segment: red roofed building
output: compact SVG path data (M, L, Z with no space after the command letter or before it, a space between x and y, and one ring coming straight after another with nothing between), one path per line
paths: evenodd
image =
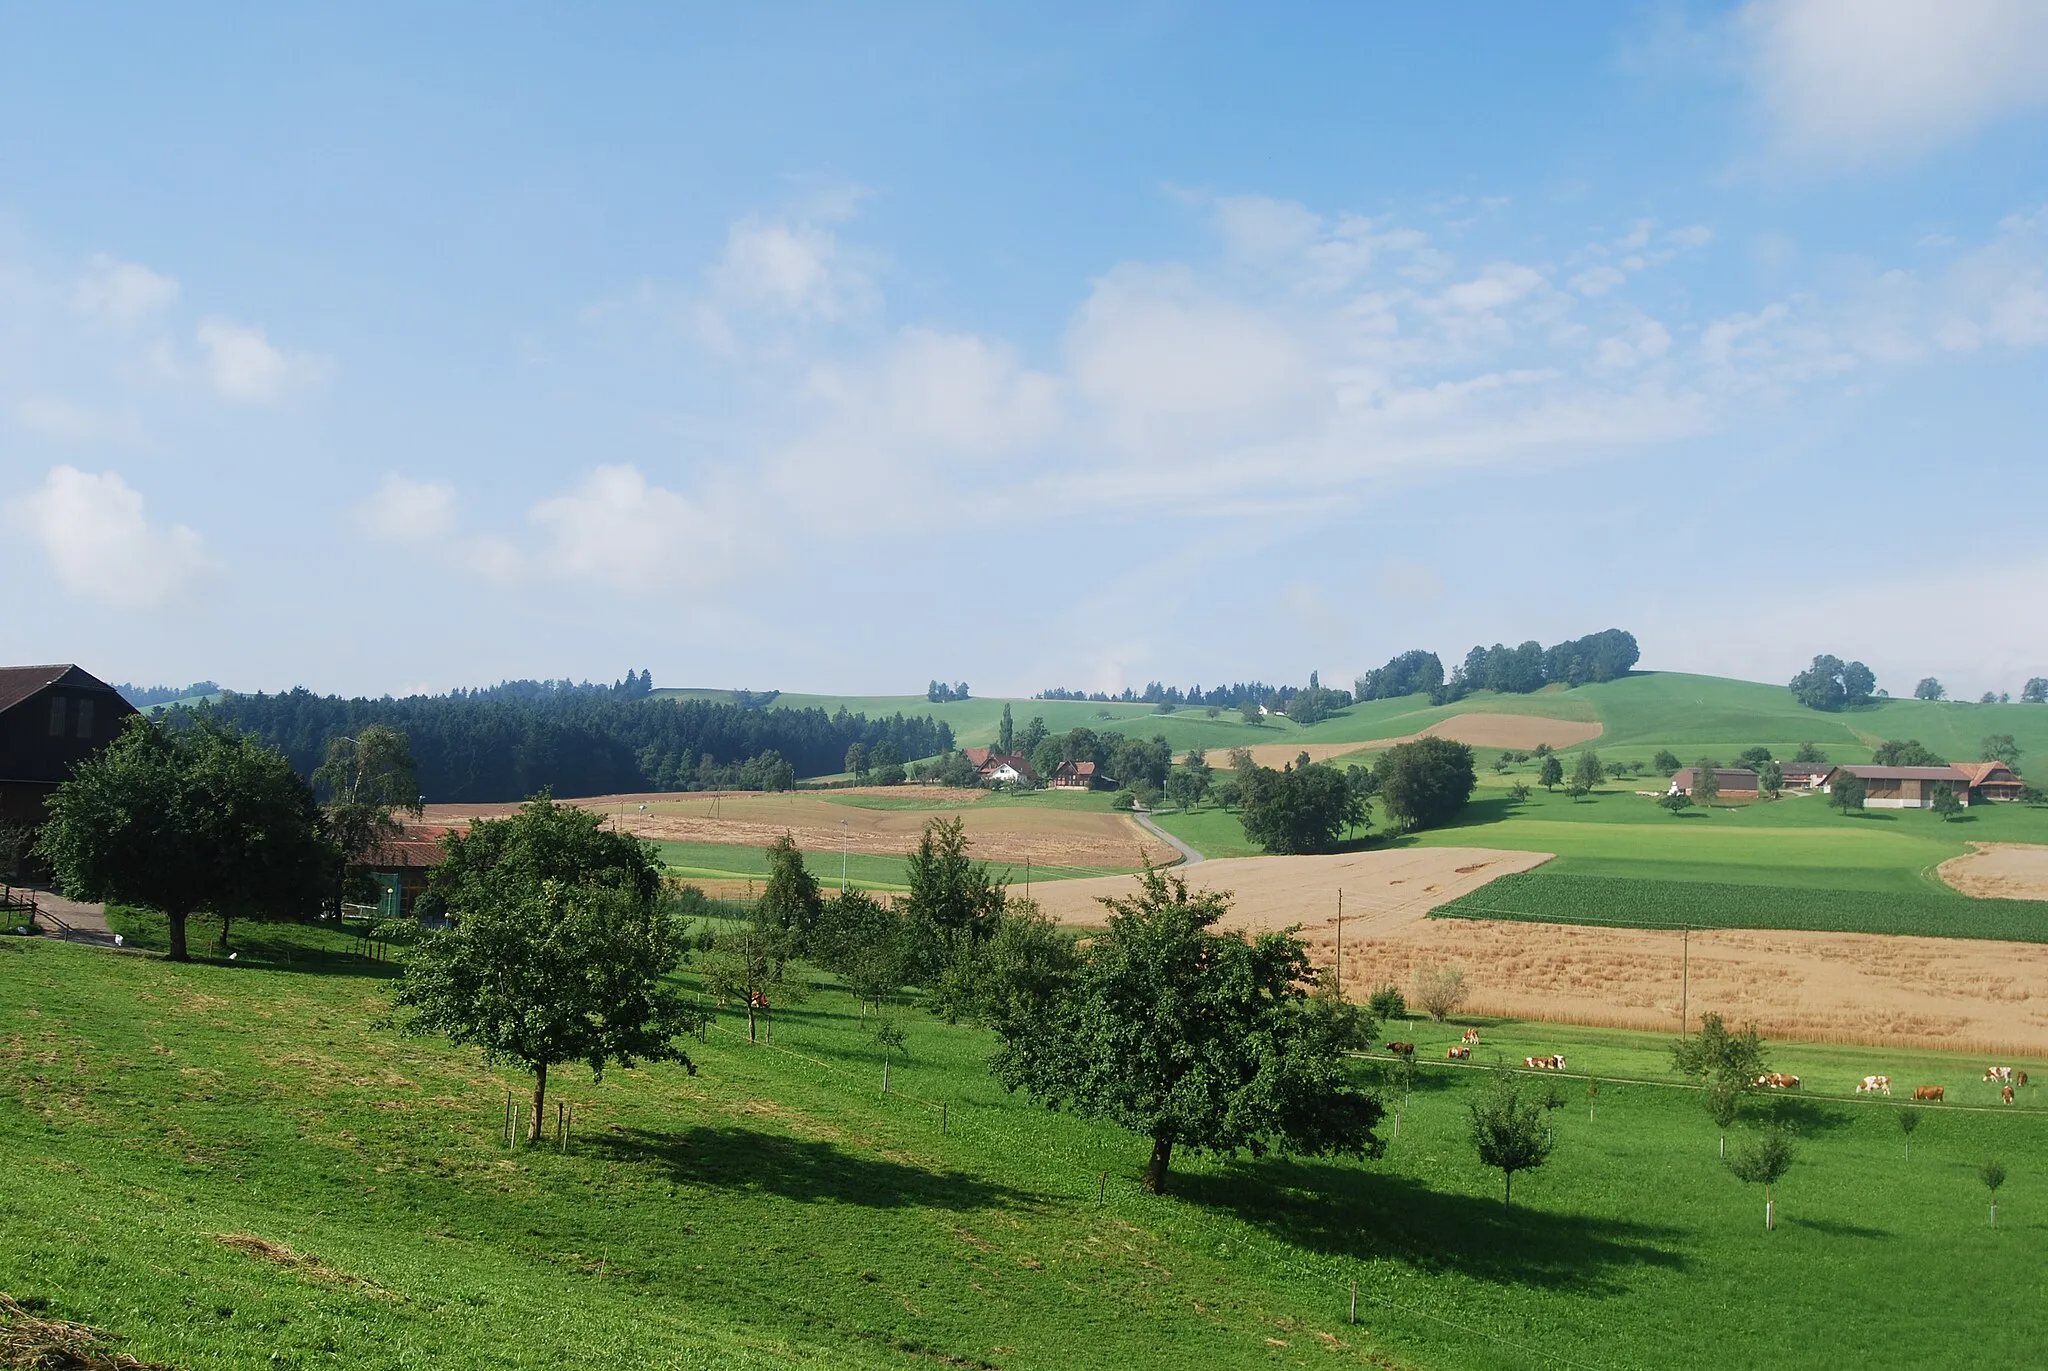
M1091 761L1068 761L1062 763L1055 771L1050 783L1053 788L1090 790L1099 789L1113 789L1117 786L1115 780L1103 774L1097 764Z
M1833 767L1819 788L1831 794L1836 780L1844 774L1860 777L1865 783L1865 806L1871 808L1932 808L1936 795L1945 790L1956 793L1964 805L1970 804L1971 796L1967 775L1955 766L1921 767L1885 767L1870 764Z
M382 891L377 906L377 916L389 918L412 917L416 901L427 888L432 870L448 858L442 839L450 830L444 825L407 825L394 837L386 838L370 853L363 865Z
M1993 761L1954 764L1954 768L1967 778L1967 800L2014 801L2020 799L2024 786L2019 776L2005 763Z

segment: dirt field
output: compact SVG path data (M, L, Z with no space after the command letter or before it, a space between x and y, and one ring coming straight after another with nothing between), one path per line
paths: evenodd
M1158 864L1174 860L1175 854L1124 814L1068 808L1050 800L1042 806L989 804L987 792L919 787L834 792L926 801L929 807L872 809L837 803L816 794L658 794L597 797L574 802L607 813L627 831L652 839L765 847L787 831L804 850L829 853L841 850L889 856L914 850L925 822L936 815L963 819L974 858L998 863L1135 869L1147 857ZM510 804L429 805L425 819L433 824L483 817L502 817L518 807Z
M1326 856L1233 858L1207 861L1181 872L1192 890L1228 890L1234 895L1228 926L1263 931L1302 923L1306 935L1328 923L1334 936L1337 890L1343 889L1346 936L1402 928L1420 919L1439 904L1468 893L1500 875L1528 870L1551 859L1548 854L1473 848L1410 848ZM1064 923L1100 925L1106 915L1099 898L1135 892L1139 883L1132 877L1106 877L1049 884L1034 892L1041 908Z
M1943 862L1936 870L1941 878L1960 893L1978 898L2048 900L2048 845L1995 843L1971 843L1972 853Z
M1293 761L1305 749L1316 763L1363 750L1378 750L1427 735L1483 747L1530 749L1547 742L1554 750L1574 746L1601 736L1604 727L1596 722L1571 721L1528 715L1474 712L1453 716L1416 734L1351 743L1259 744L1250 749L1257 764L1274 768Z
M1231 926L1266 929L1298 923L1319 965L1335 963L1335 888L1345 889L1343 983L1353 999L1388 981L1407 988L1418 968L1440 964L1461 967L1473 994L1465 1012L1641 1029L1676 1028L1684 979L1692 1017L1711 1009L1736 1022L1754 1021L1766 1037L1990 1051L2048 1053L2048 946L1968 940L1772 931L1694 931L1684 943L1678 933L1503 922L1428 919L1428 910L1497 876L1539 864L1545 855L1481 849L1409 849L1332 857L1231 859L1206 862L1185 871L1192 886L1236 891ZM1050 883L1035 891L1041 905L1068 923L1099 925L1104 914L1095 897L1134 889L1131 877Z

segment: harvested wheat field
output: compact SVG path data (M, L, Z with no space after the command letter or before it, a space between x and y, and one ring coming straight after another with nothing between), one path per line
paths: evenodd
M1481 747L1532 749L1544 743L1555 749L1571 747L1598 738L1604 729L1601 723L1558 719L1533 715L1475 712L1456 715L1409 735L1348 743L1258 744L1249 749L1258 765L1277 767L1294 760L1305 750L1316 763L1360 751L1377 750L1431 736Z
M2004 843L1970 843L1973 852L1941 863L1937 870L1940 877L1960 893L1977 898L2048 900L2048 845Z
M639 836L659 840L766 847L787 831L805 851L857 853L894 856L914 850L925 823L934 816L962 819L974 858L1000 864L1034 863L1066 867L1137 868L1147 859L1161 864L1176 860L1177 853L1136 824L1128 814L1068 806L1055 797L1032 803L996 803L989 792L932 787L834 790L833 796L884 801L891 807L869 808L817 794L665 793L596 797L573 802L609 814L615 824ZM426 818L429 823L458 823L468 819L502 817L519 807L511 804L429 805Z
M1451 965L1462 969L1471 993L1466 1013L1645 1029L1676 1028L1684 979L1689 980L1689 1013L1715 1010L1734 1022L1754 1022L1767 1037L1960 1049L2048 1053L2048 945L1879 935L1747 930L1693 931L1683 950L1679 933L1570 925L1427 918L1432 909L1495 878L1542 864L1548 855L1472 848L1409 848L1327 857L1250 858L1209 861L1184 871L1191 887L1234 891L1229 927L1264 930L1297 924L1318 965L1333 965L1336 954L1336 889L1344 889L1344 985L1356 1000L1384 981L1407 987L1422 966ZM1064 922L1097 926L1105 916L1098 897L1136 889L1130 876L1044 884L1035 893L1041 906Z
M1438 905L1468 893L1500 875L1529 870L1551 859L1549 854L1474 848L1404 848L1325 856L1277 856L1211 860L1178 872L1193 890L1232 891L1232 909L1225 926L1261 931L1301 924L1310 932L1328 923L1334 933L1337 891L1343 889L1347 941L1353 930L1394 929L1418 921ZM1100 924L1105 916L1100 897L1136 892L1136 878L1117 876L1059 882L1036 892L1039 905L1059 921L1081 925Z

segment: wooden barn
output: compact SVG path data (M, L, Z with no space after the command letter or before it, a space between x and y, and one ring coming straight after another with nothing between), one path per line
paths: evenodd
M42 823L49 798L77 765L111 741L136 710L110 686L73 664L0 668L0 822L33 829Z

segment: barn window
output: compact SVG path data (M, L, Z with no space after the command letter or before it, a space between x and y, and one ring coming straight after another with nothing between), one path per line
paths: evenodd
M79 701L77 716L77 731L76 736L80 739L90 739L92 735L94 716L94 703L90 698Z
M49 731L51 737L62 737L65 731L66 715L66 699L60 695L53 695L51 703Z

